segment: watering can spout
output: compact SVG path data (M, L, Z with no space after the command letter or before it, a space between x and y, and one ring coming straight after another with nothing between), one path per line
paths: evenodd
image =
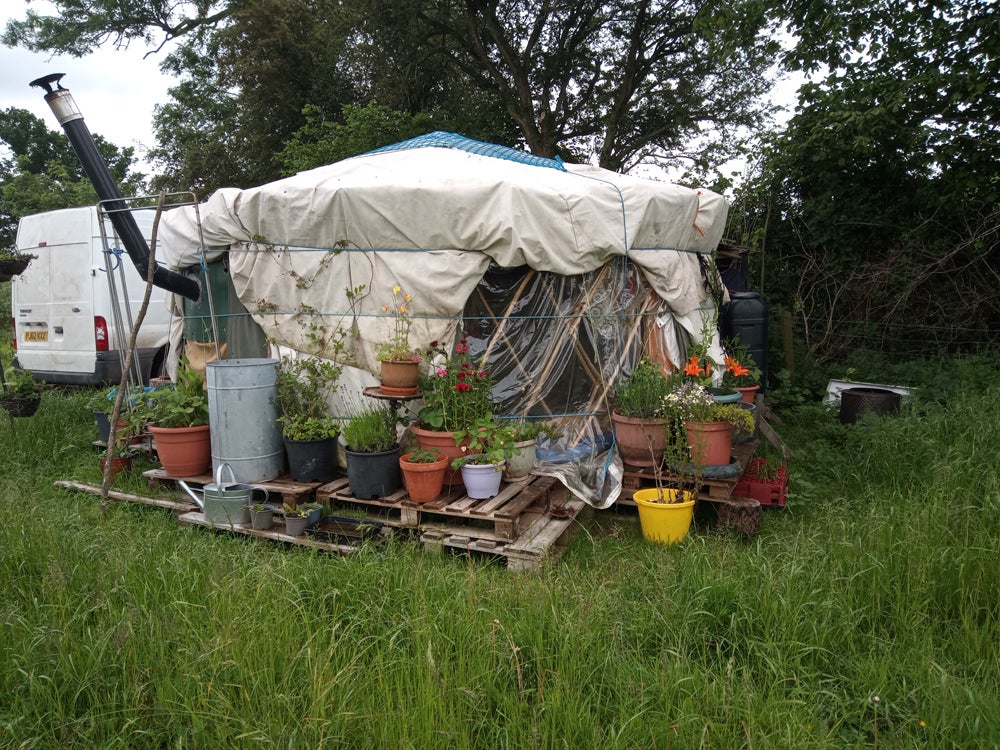
M180 487L184 490L186 494L192 498L192 499L203 513L205 512L204 502L196 495L194 490L188 486L186 482L182 480L177 480Z

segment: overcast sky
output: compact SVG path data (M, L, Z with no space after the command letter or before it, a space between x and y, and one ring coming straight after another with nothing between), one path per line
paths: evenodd
M160 73L158 66L166 53L162 52L143 58L147 50L134 42L128 50L116 50L110 45L82 58L33 53L22 48L12 48L0 45L0 109L15 107L25 109L42 119L51 130L60 130L59 125L44 99L44 90L28 86L29 82L51 73L65 73L61 85L71 91L89 129L117 145L135 147L137 157L142 158L146 149L154 145L152 130L153 107L167 101L167 89L176 83L175 79ZM28 5L24 0L1 0L0 5L0 27L5 27L8 19L24 19ZM45 12L45 4L36 0L31 6L37 12Z

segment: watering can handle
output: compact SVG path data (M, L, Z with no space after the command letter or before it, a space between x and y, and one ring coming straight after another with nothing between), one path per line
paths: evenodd
M222 462L216 470L216 485L221 488L223 484L222 479L222 475L223 469L228 470L232 484L237 484L234 472L231 466L228 462Z
M265 494L264 502L266 503L269 502L269 492L267 488L259 485L250 485L254 489L263 491Z

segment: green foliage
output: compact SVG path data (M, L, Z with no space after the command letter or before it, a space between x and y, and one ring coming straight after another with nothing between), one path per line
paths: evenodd
M647 358L643 357L633 371L619 382L613 392L612 402L614 411L623 416L642 418L652 418L662 416L663 399L671 389L671 384L658 364Z
M388 107L370 103L365 106L345 105L342 111L342 121L329 120L318 106L311 104L302 109L305 122L284 145L278 156L284 172L290 174L339 161L393 143L417 136L437 129L430 114L424 113L410 114L394 110Z
M283 507L285 517L304 518L308 516L312 510L308 504L302 503L294 505L284 502Z
M479 420L493 417L492 376L485 362L475 362L470 356L468 342L463 338L450 351L440 342L431 342L424 357L430 362L430 370L421 383L423 394L423 405L418 414L420 422L429 429L453 432L468 429Z
M1000 23L1000 5L982 0L917 4L877 0L870 4L793 2L787 8L792 31L799 37L789 62L815 75L800 91L799 106L783 132L770 139L759 178L749 186L741 232L743 243L767 250L763 260L770 299L793 310L811 352L821 359L841 360L855 347L927 354L962 351L985 342L996 343L1000 304L995 293L996 280L981 270L992 267L1000 231L1000 181L996 174L1000 97L995 86L984 84L1000 75L1000 37L991 31Z
M284 437L295 440L307 440L322 439L337 436L339 428L331 413L328 399L342 371L341 367L330 361L317 356L305 356L298 358L285 357L281 360L276 378L276 401L281 413L278 419Z
M30 370L12 367L9 367L4 370L4 383L6 387L5 395L24 397L31 397L40 395L44 390L45 383L41 381L35 381Z
M466 464L483 465L499 465L509 457L520 454L520 450L513 445L515 438L512 426L497 423L491 415L481 417L466 429L456 431L455 435L456 445L466 442L465 455L452 459L451 468L456 469Z
M22 216L54 209L97 204L98 197L67 137L60 130L49 130L44 121L26 110L12 107L0 111L0 143L8 148L13 158L0 160L0 248L14 244L17 221ZM93 134L95 144L124 196L145 193L145 176L134 171L135 161L133 147L120 148L108 142L98 134Z
M921 369L942 372L955 388L944 401L919 397L898 416L847 427L819 408L786 411L780 430L794 452L787 510L766 512L753 542L696 527L682 544L669 548L644 543L634 513L598 510L557 561L533 575L516 575L487 557L428 555L420 544L392 541L345 556L179 527L173 515L136 503L112 503L103 515L95 496L52 488L53 478L97 479L86 391L51 390L37 415L0 432L0 501L18 509L0 527L0 603L5 613L0 665L5 745L16 747L238 747L252 738L273 746L420 747L494 747L647 748L668 737L672 747L720 747L873 748L914 748L989 748L1000 734L1000 608L1000 511L995 426L1000 420L1000 376L989 360L927 360ZM139 472L123 481L139 495L149 492Z
M385 405L372 405L362 409L352 416L343 428L343 440L348 449L355 452L380 453L391 449L398 441L396 428L398 421L396 414Z
M542 419L534 419L518 418L516 419L499 419L498 421L510 430L512 441L518 442L536 439L543 435L553 440L562 437L564 433L560 426L554 422Z
M426 464L435 463L442 460L442 456L438 448L434 448L426 449L418 448L405 455L404 463Z
M135 407L128 418L130 422L149 422L159 427L171 428L201 426L209 423L208 399L203 375L192 367L187 357L183 354L177 373L176 383L146 393L144 399L138 399Z

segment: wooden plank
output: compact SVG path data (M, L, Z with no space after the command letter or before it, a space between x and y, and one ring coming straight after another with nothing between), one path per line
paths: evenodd
M166 498L145 496L113 490L109 490L108 497L116 501L127 502L135 502L163 508L176 512L189 512L198 507L192 502L177 501ZM68 489L101 496L103 487L75 481L55 481L53 487L60 489Z
M229 533L235 533L280 542L330 551L343 555L352 554L358 551L359 546L335 543L319 540L306 535L292 536L283 532L283 526L278 526L270 530L255 530L248 524L217 525L207 521L201 512L192 512L180 515L177 520L183 524L203 527Z

